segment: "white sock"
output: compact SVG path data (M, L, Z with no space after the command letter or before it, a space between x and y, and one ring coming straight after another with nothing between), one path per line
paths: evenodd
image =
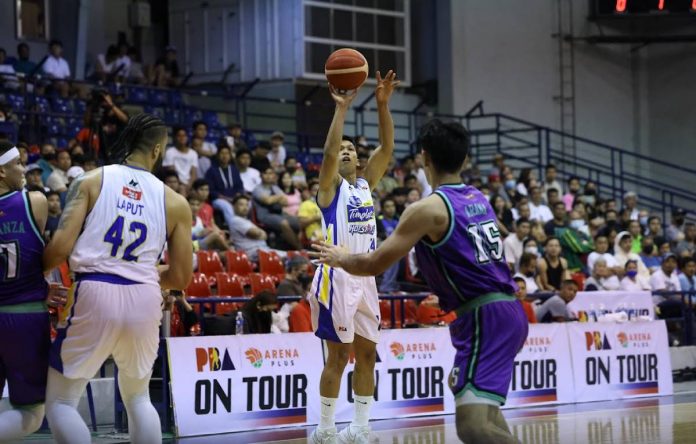
M369 421L370 411L373 400L373 396L362 396L354 394L355 416L352 425L357 426L367 426Z
M328 397L320 397L321 407L321 416L319 425L318 429L329 429L335 427L335 410L337 398L326 398Z

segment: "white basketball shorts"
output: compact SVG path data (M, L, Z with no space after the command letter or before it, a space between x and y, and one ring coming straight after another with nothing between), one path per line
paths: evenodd
M159 348L159 328L162 315L162 299L159 285L134 283L114 275L97 274L79 278L73 285L69 294L68 303L62 312L58 328L58 335L51 348L50 365L69 379L93 378L107 358L112 355L120 372L132 378L144 378L151 372Z
M380 311L377 288L374 277L362 277L350 275L341 269L320 265L317 269L313 280L309 299L312 313L312 323L315 335L323 339L344 343L352 343L356 334L375 343L379 341L380 327Z

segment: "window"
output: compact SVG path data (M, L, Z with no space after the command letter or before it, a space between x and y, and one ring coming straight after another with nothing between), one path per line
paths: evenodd
M48 0L16 0L17 39L48 40L49 36L48 31Z
M305 27L304 40L305 62L305 77L323 79L324 75L324 64L329 54L335 50L344 47L352 47L360 51L367 59L370 69L370 77L377 70L384 72L394 68L402 81L407 84L410 79L410 48L409 23L410 18L408 0L304 0L304 15Z

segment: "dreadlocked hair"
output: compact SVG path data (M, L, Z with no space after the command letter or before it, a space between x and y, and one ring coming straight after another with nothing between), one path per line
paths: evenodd
M164 122L152 115L145 113L141 113L130 118L126 126L112 147L110 147L108 154L108 164L123 164L127 157L135 151L150 152L154 147L167 133L167 128Z

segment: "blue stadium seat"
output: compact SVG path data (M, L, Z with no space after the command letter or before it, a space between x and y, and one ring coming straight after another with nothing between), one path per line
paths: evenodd
M168 105L168 92L163 90L155 89L149 89L149 100L151 104L158 105Z
M13 109L18 109L23 108L25 103L24 98L23 96L15 94L6 94L6 99L9 103Z
M74 103L73 109L75 114L84 115L87 106L86 101L78 99L75 99L73 103Z
M54 122L47 124L47 131L49 136L56 136L64 134L63 128L56 121L52 121Z
M157 108L153 106L149 105L145 105L142 110L146 113L151 114L160 119L164 120L165 116L163 115L165 114L162 108Z
M170 108L165 108L164 113L164 120L167 125L176 125L180 123L180 119L181 113L177 110Z
M41 113L46 113L50 111L51 109L48 99L47 99L43 97L36 97L35 100L35 105L36 111L40 112Z
M70 100L59 98L53 98L52 103L52 109L54 112L66 114L72 112L72 104Z
M127 98L129 102L141 104L148 103L149 99L148 97L147 90L142 87L132 86L127 89Z
M82 128L82 123L81 119L75 118L68 118L70 119L66 119L65 128L66 126L66 134L76 135Z
M175 90L170 92L170 97L169 102L171 106L178 107L182 105L183 105L183 100L181 92Z
M212 128L217 128L219 125L218 117L216 112L210 111L203 111L202 114L202 118L201 120L207 124L209 132Z

